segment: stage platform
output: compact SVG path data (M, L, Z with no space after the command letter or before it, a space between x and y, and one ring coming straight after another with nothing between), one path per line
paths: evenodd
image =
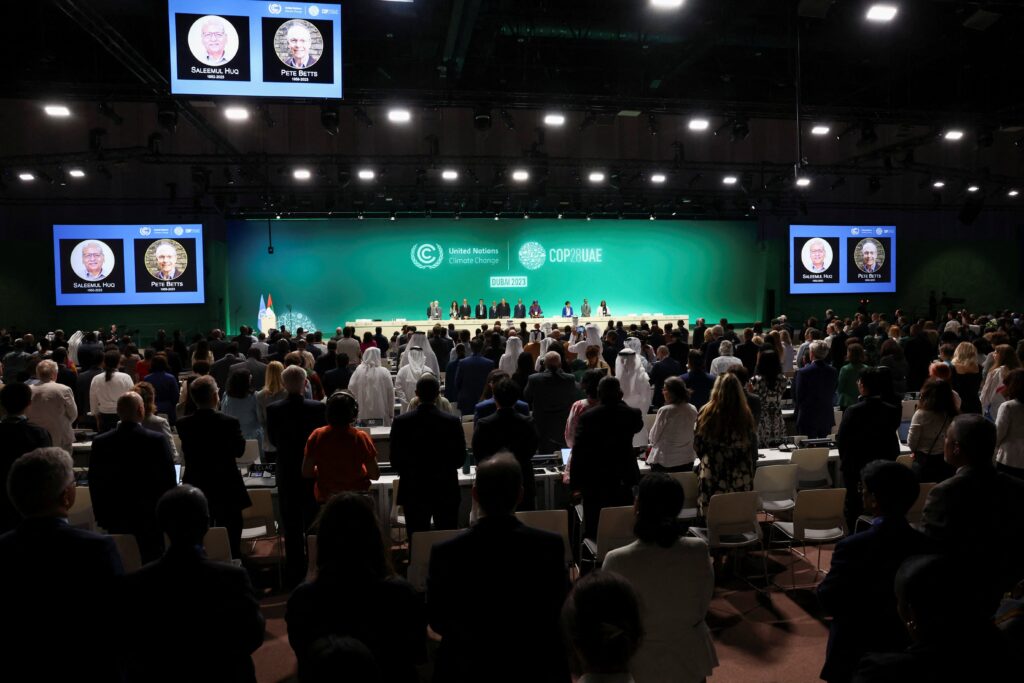
M413 320L378 320L358 319L344 324L353 327L360 338L365 331L374 332L376 327L381 327L384 335L390 337L394 331L399 330L405 325L415 326L418 331L425 331L437 324L447 327L448 323L454 323L456 329L467 329L474 330L482 326L493 327L495 319L479 319L457 320L443 318L439 320L427 320L423 319ZM620 321L627 327L632 324L638 324L642 321L658 320L662 328L666 322L671 322L675 328L678 320L683 320L689 329L689 315L674 313L631 313L621 316L578 318L578 325L597 324L602 330L606 328L609 321ZM536 323L549 323L560 328L572 324L573 318L547 317L543 318L511 318L517 328L520 322L526 322L529 330ZM505 327L509 319L497 319Z

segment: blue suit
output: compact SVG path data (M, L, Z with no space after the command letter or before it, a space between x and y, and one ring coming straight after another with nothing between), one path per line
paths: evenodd
M497 412L497 405L494 398L478 402L474 408L474 425L481 419L489 416ZM530 409L529 404L521 400L517 400L514 408L516 412L528 417L530 416Z
M833 398L836 391L838 380L838 372L821 359L802 368L795 374L793 390L795 407L797 433L812 438L822 438L828 436L834 426L833 407Z
M459 362L458 371L455 378L458 408L463 415L471 415L483 392L488 375L495 367L495 363L479 354L473 354Z
M566 318L570 318L574 316L574 312L571 306L569 307L563 307L562 312L562 317Z

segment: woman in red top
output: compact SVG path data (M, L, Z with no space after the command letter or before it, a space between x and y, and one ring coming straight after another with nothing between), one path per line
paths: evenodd
M360 344L360 351L362 352L371 347L377 347L378 345L374 338L373 334L369 331L366 331L363 336L363 340Z
M323 504L335 494L345 491L369 491L371 481L380 478L375 445L367 433L357 430L351 426L358 414L358 404L353 394L337 390L327 401L326 412L327 426L314 430L307 441L302 466L303 477L315 478L315 495L318 503Z

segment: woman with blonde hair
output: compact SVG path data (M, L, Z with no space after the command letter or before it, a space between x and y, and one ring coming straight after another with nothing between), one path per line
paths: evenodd
M283 384L282 377L284 366L281 362L276 360L269 363L266 370L264 387L256 392L257 412L259 423L262 429L263 455L261 456L264 462L276 462L276 449L270 442L267 435L266 418L266 409L268 405L287 397L288 393Z
M716 378L709 401L701 410L696 421L694 445L698 460L696 468L699 482L698 497L698 508L701 516L706 516L708 504L712 496L719 493L752 490L757 451L756 426L741 384L733 373L724 373Z
M953 373L951 380L952 386L961 399L960 413L982 413L982 407L980 399L980 391L982 384L982 377L977 360L977 348L970 342L962 342L956 347L951 364Z
M995 347L992 356L994 361L986 376L981 393L981 402L984 415L990 419L995 420L999 407L1006 399L1004 395L1006 377L1013 370L1021 367L1021 363L1014 348L1008 344L1002 344Z
M793 371L796 357L796 350L793 345L790 333L787 329L783 328L779 333L782 350L780 356L783 373L788 373Z

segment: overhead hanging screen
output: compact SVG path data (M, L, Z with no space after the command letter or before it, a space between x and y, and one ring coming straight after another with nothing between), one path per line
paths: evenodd
M790 294L863 293L891 293L896 291L896 228L892 226L845 226L791 225L789 236Z
M172 94L187 94L290 98L342 98L341 6L337 4L240 0L169 0L170 81Z

